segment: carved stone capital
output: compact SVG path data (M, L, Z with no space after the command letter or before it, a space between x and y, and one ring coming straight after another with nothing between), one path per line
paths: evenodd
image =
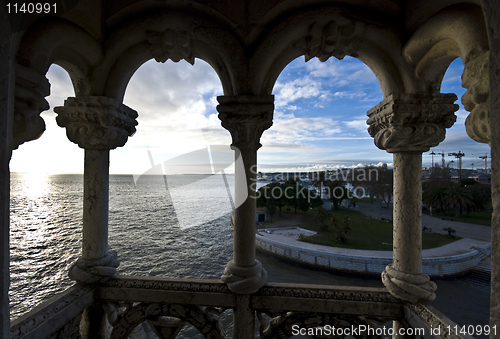
M129 137L135 133L137 123L136 119L139 114L135 111L112 98L99 96L90 96L88 97L68 98L62 107L55 107L54 110L58 115L56 119L59 126L66 128L66 133L70 141L78 144L81 148L90 149L113 149L124 145Z
M315 22L309 26L305 37L294 45L301 50L305 57L305 62L316 57L323 62L334 56L339 59L343 59L347 54L352 53L357 49L354 45L354 39L356 32L363 25L350 20L344 17L339 16L334 20L324 23Z
M41 112L49 109L49 104L44 98L50 94L50 85L46 77L29 68L17 64L16 67L15 100L13 128L13 149L17 149L19 145L27 141L38 139L42 135L45 130L45 122L40 116Z
M459 106L454 103L457 98L455 94L438 94L406 94L392 95L371 109L367 114L369 118L367 122L370 126L368 130L378 148L385 150L390 153L399 152L424 152L437 145L445 139L445 128L450 128L456 120L455 112Z
M462 78L462 85L469 90L462 96L462 102L466 110L470 112L465 123L467 134L474 140L483 143L491 143L490 119L489 70L489 52L486 52L467 62L464 71Z
M256 151L262 146L259 141L261 136L264 131L272 126L272 122L274 107L274 96L246 96L245 95L232 97L228 96L220 96L217 98L219 102L217 109L219 113L218 117L221 121L221 125L231 133L232 139L232 145L241 150L251 149Z
M430 280L429 276L422 274L411 274L398 271L393 268L392 264L387 266L382 275L382 281L384 285L391 294L398 299L412 303L416 303L420 300L430 301L436 299L435 291L437 288L436 284Z
M146 32L147 39L150 44L150 49L151 53L157 62L166 62L169 58L174 62L178 62L183 59L193 65L194 64L193 37L191 32L185 31L167 30L163 32L151 31Z
M227 265L223 275L222 274L221 280L226 283L232 292L240 294L251 294L256 292L263 286L264 286L267 280L267 273L260 262L256 260L254 266L250 267L238 267L232 259Z

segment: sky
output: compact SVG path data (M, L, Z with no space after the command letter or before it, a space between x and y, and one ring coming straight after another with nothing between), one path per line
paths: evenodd
M315 58L306 63L302 56L291 62L280 75L273 90L275 97L275 109L272 127L264 132L261 139L262 148L258 152L258 170L262 172L313 171L387 163L392 166L392 155L377 148L367 131L366 112L384 99L375 74L359 60L349 57L339 60L332 57L324 63ZM216 109L216 96L224 94L216 72L204 61L197 58L194 67L185 61L160 63L150 60L139 68L130 81L125 94L124 103L139 113L137 131L124 146L110 152L110 174L141 174L151 168L151 160L156 164L213 145L229 145L231 141L230 133L220 125ZM53 64L46 75L51 84L51 94L47 99L51 108L41 114L47 125L45 133L37 140L25 143L13 152L10 168L12 172L32 172L53 174L64 173L83 173L83 150L67 139L64 128L57 126L53 107L63 105L64 99L75 95L69 77L61 67ZM467 137L464 124L467 114L460 102L460 97L466 90L460 85L463 65L460 59L456 59L449 67L442 84L441 93L457 93L460 109L456 112L457 122L447 132L445 141L430 151L446 153L445 163L458 160L446 154L460 151L466 154L462 159L462 168L484 168L484 161L478 156L490 155L490 146L478 143ZM428 152L423 154L423 166L431 166L431 157ZM441 156L434 156L434 163L441 162Z

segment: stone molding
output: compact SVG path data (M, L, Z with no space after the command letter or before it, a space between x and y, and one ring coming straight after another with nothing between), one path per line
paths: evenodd
M10 339L38 337L46 336L54 333L58 335L70 333L73 334L78 333L79 325L79 320L84 309L93 302L94 289L79 285L75 285L64 292L47 301L41 308L35 309L13 321L10 330Z
M125 145L127 139L135 133L137 123L136 119L138 115L136 111L112 98L100 96L89 96L87 97L71 97L65 100L64 106L60 107L55 107L54 110L58 114L56 121L60 127L66 127L66 133L69 140L77 144L82 148L87 149L113 149Z
M456 120L455 112L460 107L454 103L457 99L456 94L444 94L440 93L432 94L424 93L420 94L405 94L391 95L367 112L369 118L367 122L370 126L368 130L378 148L385 150L390 153L399 152L424 152L437 145L445 139L445 128L450 128Z
M490 52L486 52L469 61L465 65L462 77L462 86L468 89L461 99L465 109L470 112L465 123L467 134L474 140L482 143L486 143L490 144L491 140L490 117L490 104L489 60Z
M41 112L49 109L49 104L44 98L50 94L50 84L45 76L40 74L33 70L24 66L17 64L15 72L16 76L15 85L15 99L13 129L13 149L17 149L19 145L25 142L37 139L42 135L45 130L45 122L40 116Z
M150 289L190 292L211 292L228 294L231 293L226 284L225 284L220 281L192 279L165 279L167 278L160 279L156 278L154 279L147 279L136 277L118 276L104 282L103 285L107 287L129 288L140 289Z
M231 133L232 139L232 145L241 150L250 149L256 151L262 146L259 142L263 132L272 126L272 122L274 107L274 95L258 96L252 96L242 95L240 96L221 96L217 97L219 104L217 107L219 114L218 116L221 121L221 125Z
M390 264L386 268L384 272L382 272L382 281L384 285L391 294L398 299L412 303L416 303L420 300L430 301L436 299L435 291L437 288L436 284L430 280L429 276L422 274L411 274L398 271Z
M157 62L161 62L163 63L170 59L174 62L178 62L183 59L192 65L194 65L194 58L193 37L192 32L171 30L169 29L163 32L151 31L146 31L147 40L149 41L151 53Z
M404 306L405 312L405 320L414 328L425 328L428 332L431 328L435 329L440 328L440 332L439 338L466 339L473 339L473 337L469 335L465 335L455 332L455 326L456 324L431 306L420 304L407 304ZM457 327L461 329L461 326Z

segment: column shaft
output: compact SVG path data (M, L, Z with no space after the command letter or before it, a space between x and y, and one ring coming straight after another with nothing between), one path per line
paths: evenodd
M83 259L89 260L103 258L108 252L108 215L109 193L109 149L85 149L84 179L84 197L83 220L83 242L82 253Z
M255 322L255 312L251 309L250 302L250 295L237 295L237 305L233 312L233 339L250 339L254 338Z
M422 157L420 152L398 153L393 153L394 165L394 194L393 217L393 258L394 262L393 267L398 271L413 274L420 274L422 271L422 238L421 223L422 203L421 180Z
M255 219L256 205L254 185L256 178L256 173L252 170L256 164L257 155L257 151L251 148L240 149L244 167L244 171L236 169L235 178L236 183L246 183L246 189L248 193L248 197L244 203L235 209L233 252L233 260L236 265L242 267L249 267L255 265ZM243 185L235 184L235 190L243 189ZM235 196L240 196L239 192L235 192ZM239 156L237 151L236 156Z

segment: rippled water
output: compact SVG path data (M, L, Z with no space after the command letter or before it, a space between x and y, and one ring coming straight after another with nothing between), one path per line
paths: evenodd
M126 274L188 278L220 278L226 264L232 257L232 230L229 223L231 204L221 176L168 176L166 184L163 177L153 176L140 178L136 185L131 175L111 175L110 180L109 243L113 250L117 251L120 262L119 273ZM39 176L11 174L11 317L15 318L70 286L72 282L67 277L67 270L80 254L81 246L83 179L81 175L63 175ZM489 285L464 278L435 280L438 286L437 299L432 304L458 324L488 324ZM313 270L288 264L258 252L257 256L268 272L268 281L354 286L382 287L380 279L356 277ZM232 183L232 177L228 176L228 182Z

